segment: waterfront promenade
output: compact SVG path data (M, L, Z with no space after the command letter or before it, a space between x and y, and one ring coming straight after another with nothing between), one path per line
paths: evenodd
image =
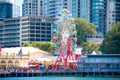
M68 71L64 70L62 71L44 71L30 72L6 72L0 73L0 77L31 77L46 76L59 76L57 77L65 76L69 76L84 77L88 77L86 76L93 77L120 77L120 71L83 71L69 70Z

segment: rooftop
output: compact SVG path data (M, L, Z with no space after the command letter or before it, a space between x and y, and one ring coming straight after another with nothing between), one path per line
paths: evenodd
M31 47L13 47L9 48L2 48L1 54L3 55L7 53L10 53L8 55L14 54L18 54L21 49L22 49L22 54L29 54L27 53L32 54L37 52L42 53L48 53L48 52L43 51L37 48Z

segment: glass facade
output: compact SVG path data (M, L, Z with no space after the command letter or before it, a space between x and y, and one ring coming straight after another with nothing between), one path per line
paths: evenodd
M112 23L120 21L120 0L108 0L107 3L107 7L108 5L107 10L107 31L106 32L110 31L111 29L111 27Z
M46 0L44 1L44 14L46 16L52 17L54 19L56 15L56 14L58 12L58 10L61 10L61 5L62 5L61 2L58 0L57 1L54 0ZM58 2L57 2L58 1Z
M44 15L44 10L43 12L44 9L43 4L44 0L23 0L22 9L22 13L23 17L25 15L32 15L37 16Z
M12 4L8 3L0 3L0 18L11 18L12 16Z
M89 20L89 10L90 4L90 0L78 0L78 17L84 18Z
M32 16L25 16L21 18L21 34L22 32L21 36L22 42L21 43L27 42L31 42L29 43L36 41L50 41L51 39L51 29L52 23L51 22L51 18L47 17L46 19L46 17Z
M115 2L116 8L115 7L116 10L116 22L120 21L120 0L116 0L116 4Z
M111 30L111 25L112 23L120 21L120 0L78 0L78 17L84 18L89 20L90 22L94 24L98 33L98 35L91 35L87 36L87 40L90 41L96 42L97 44L101 44L103 40L106 33L110 30Z
M116 16L115 7L115 2L116 4L115 0L108 0L107 3L107 7L108 5L107 10L107 14L106 12L107 16L107 22L106 27L107 25L107 31L106 29L107 32L111 30L111 27L112 23L117 22L115 21L116 17L115 14Z
M98 35L102 36L105 35L106 29L106 8L107 4L106 6L106 0L91 0L90 3L90 23L91 21L94 25L95 24L96 29L98 33Z
M120 21L120 0L78 0L78 17L84 18L90 20L90 22L92 22L95 26L97 30L98 34L97 36L92 36L92 38L99 38L103 39L105 34L110 30L111 30L111 25L112 23ZM99 42L99 39L98 40Z
M66 9L67 9L71 12L73 17L76 18L77 16L77 3L78 5L77 1L79 0L44 0L44 12L45 16L53 17L52 18L54 21L55 19L55 17L57 13L61 10L65 8Z
M3 29L4 23L4 19L0 19L0 46L4 47L3 46L4 42L3 44L4 41L3 40Z
M71 12L73 17L76 18L78 17L78 13L77 15L78 12L78 9L77 4L78 6L77 0L72 0L72 12Z
M19 17L20 15L20 6L15 5L11 3L4 2L0 2L0 18L10 18Z
M29 43L36 41L50 41L51 39L51 27L52 25L51 18L47 17L39 16L23 16L25 17L15 18L10 18L4 19L0 19L0 45L3 47L18 47L22 45L22 43L27 42L31 42Z
M11 18L7 19L4 19L4 23L3 32L3 43L4 45L2 46L7 47L16 47L20 46L20 19L18 18Z

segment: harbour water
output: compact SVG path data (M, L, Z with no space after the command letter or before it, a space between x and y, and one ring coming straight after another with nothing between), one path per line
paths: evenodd
M110 78L96 77L13 77L15 78L11 77L7 77L9 78L0 78L0 80L120 80L120 78Z

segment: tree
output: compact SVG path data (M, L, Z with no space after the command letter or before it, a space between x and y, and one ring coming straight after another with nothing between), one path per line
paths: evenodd
M84 41L82 45L83 49L82 52L83 50L83 54L89 54L93 52L93 51L97 51L99 48L99 46L93 42L89 41L85 42Z
M53 44L55 43L51 42L48 42L43 41L39 42L34 42L31 44L32 46L40 49L45 51L50 52L53 50Z
M24 42L26 43L22 43L24 44L21 46L26 47L30 46L30 43L28 42Z
M105 54L120 54L120 22L116 22L118 23L113 23L111 27L112 27L112 30L107 33L104 40L103 41L101 48L101 51Z
M78 38L77 44L80 45L84 42L86 41L86 36L90 35L94 35L97 34L96 30L94 25L87 20L82 18L76 18L75 21L77 33L77 40Z

